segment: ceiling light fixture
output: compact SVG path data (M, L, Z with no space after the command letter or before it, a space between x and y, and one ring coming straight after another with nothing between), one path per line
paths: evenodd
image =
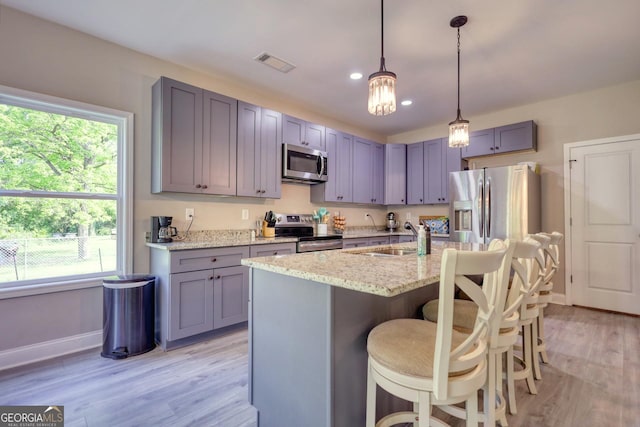
M457 53L458 69L457 92L457 118L453 121L449 123L449 147L464 147L469 145L469 121L462 118L460 108L460 28L467 23L467 16L455 16L450 22L450 26L457 29Z
M369 113L379 116L388 115L396 111L396 96L395 92L396 78L396 74L386 70L384 54L384 39L383 22L384 0L381 0L381 50L380 67L379 71L370 75L368 80L369 88L368 109Z
M358 80L362 78L363 77L362 73L356 72L354 72L350 74L350 78L354 80Z

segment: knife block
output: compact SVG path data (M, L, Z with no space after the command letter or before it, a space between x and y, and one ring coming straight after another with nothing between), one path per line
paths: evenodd
M270 227L266 226L268 225L267 221L263 221L262 224L262 236L265 237L275 237L275 229L274 227Z

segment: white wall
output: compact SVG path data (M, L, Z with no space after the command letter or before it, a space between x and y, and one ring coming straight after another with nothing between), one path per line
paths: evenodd
M257 90L240 82L196 72L95 38L43 20L0 6L0 84L131 112L135 113L134 270L139 273L148 272L149 255L143 239L151 215L170 215L176 217L176 227L184 229L184 207L196 208L193 230L212 229L249 228L266 210L308 212L319 206L309 203L309 187L284 183L281 200L260 200L175 194L150 194L151 85L163 75L249 102L264 106L367 138L383 142L385 138L333 119L317 115L304 106L285 101L277 94ZM543 165L543 228L563 230L562 197L562 143L640 132L640 80L629 84L542 102L476 117L468 117L473 128L478 129L532 119L539 125L539 152L476 160L476 167L510 164L523 160L537 160ZM70 291L64 294L7 299L0 300L0 351L94 331L101 326L101 288L85 291ZM387 208L328 205L330 211L341 210L350 225L366 225L364 213L371 212L377 224L383 225ZM446 123L437 126L391 137L388 142L415 142L446 135ZM392 207L388 209L398 212L403 221L406 215L446 214L446 207ZM240 216L242 207L250 210L250 220L242 221Z

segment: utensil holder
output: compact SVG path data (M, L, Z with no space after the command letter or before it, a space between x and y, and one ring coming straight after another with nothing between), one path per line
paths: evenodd
M327 224L325 223L318 223L317 226L317 235L320 236L326 236L327 234Z
M262 233L263 237L275 237L275 227L270 227L266 226L269 224L265 221L263 221L262 226Z

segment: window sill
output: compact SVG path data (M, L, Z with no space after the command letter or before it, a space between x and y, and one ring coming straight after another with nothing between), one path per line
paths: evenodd
M55 283L49 283L29 285L23 285L11 287L0 288L0 300L7 299L25 297L35 295L60 292L97 287L102 286L103 277L93 277L91 278L76 280L72 280Z

